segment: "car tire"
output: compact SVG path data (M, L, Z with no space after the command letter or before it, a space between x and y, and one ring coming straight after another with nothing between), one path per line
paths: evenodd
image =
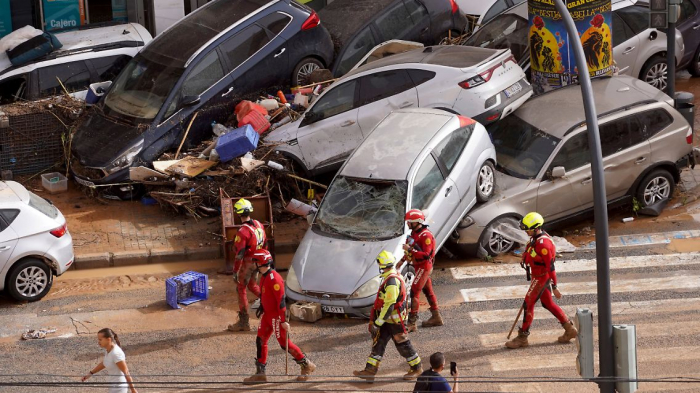
M480 242L480 246L485 250L487 254L493 257L504 254L511 251L517 246L516 242L507 239L497 233L493 232L493 228L503 223L509 224L516 228L520 227L517 219L513 217L501 217L490 223L483 231Z
M292 77L292 86L302 86L308 83L308 78L311 73L316 70L324 67L322 63L317 59L310 57L308 57L303 59L298 63L294 69Z
M654 56L645 64L640 74L639 78L654 87L662 91L666 89L667 85L667 71L666 58L659 56Z
M489 161L485 161L482 165L477 175L476 190L476 197L478 202L482 203L488 201L493 195L495 191L495 169L493 163Z
M661 200L671 198L675 188L675 181L671 173L663 169L657 169L646 175L640 183L635 196L642 208L652 205L661 201Z
M699 46L695 53L690 65L689 65L688 69L691 74L696 77L700 77L700 46Z
M411 287L416 274L414 266L407 263L405 263L401 270L401 274L406 284L406 309L410 311L411 305Z
M53 277L51 269L41 260L32 258L28 258L19 262L12 267L7 277L6 288L11 297L19 301L26 301L30 302L37 301L44 297L51 289Z

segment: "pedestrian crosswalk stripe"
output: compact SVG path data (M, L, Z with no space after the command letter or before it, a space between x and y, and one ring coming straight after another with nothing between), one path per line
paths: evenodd
M641 292L661 290L696 289L700 288L700 276L680 276L676 277L646 278L635 279L619 280L611 280L611 293L630 292ZM496 287L481 287L465 289L460 290L465 302L488 301L523 298L528 290L528 284L523 285ZM561 292L566 295L570 295L593 294L597 292L597 282L571 282L558 285Z
M674 254L666 255L618 257L610 259L610 269L646 268L664 266L671 266L700 264L700 253L689 253L685 254ZM525 276L525 273L519 264L505 264L503 265L494 265L450 268L450 270L454 279L459 280L475 278L494 277ZM591 259L560 261L556 263L556 269L557 273L596 271L596 260Z
M489 360L492 370L496 372L501 371L526 370L558 368L574 368L576 363L576 344L561 344L560 346L568 352L557 354L548 354L545 356L538 354L527 355L528 351L532 353L534 348L532 346L525 349L511 350L504 348L504 355L491 357ZM657 348L649 348L637 349L637 356L638 362L646 364L654 362L672 362L700 360L700 347L687 347ZM595 358L595 364L598 364L598 353L596 347ZM518 351L518 356L513 356L512 351Z
M683 299L669 299L646 301L624 302L616 302L612 303L612 315L651 314L659 314L680 313L686 311L691 311L700 310L700 298L687 298ZM519 309L499 309L497 310L473 311L469 313L473 323L489 323L512 322ZM578 308L589 308L596 316L597 312L597 305L572 305L570 306L562 306L564 311L572 313ZM537 306L534 317L535 320L549 318L553 318L551 314L545 310Z
M697 334L697 325L690 323L660 323L656 324L647 323L643 324L637 324L637 339L666 336L672 331L674 337ZM545 344L556 342L558 337L562 335L564 331L563 329L545 330L538 330L535 323L532 329L528 341L530 345ZM479 340L482 346L487 347L503 347L507 339L507 332L500 332L492 334L483 334L479 336ZM594 330L594 337L598 337L597 326ZM541 310L550 315L546 310ZM540 311L536 309L536 313ZM511 338L515 336L516 332Z

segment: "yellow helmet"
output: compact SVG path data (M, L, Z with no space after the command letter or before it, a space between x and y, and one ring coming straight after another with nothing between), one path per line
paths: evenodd
M253 207L251 203L247 200L243 198L242 198L236 202L234 206L234 210L236 214L243 215L249 215L252 211L253 213Z
M376 261L378 264L380 269L385 269L390 268L394 266L396 262L396 260L393 254L394 253L388 252L390 251L382 250L378 256L377 255Z
M535 212L529 212L520 222L520 228L524 230L532 230L540 228L544 223L544 219L539 213Z

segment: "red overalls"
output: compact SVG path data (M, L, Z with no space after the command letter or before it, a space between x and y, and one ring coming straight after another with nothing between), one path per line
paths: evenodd
M287 344L287 334L279 325L287 321L285 319L286 315L285 288L284 281L278 272L270 268L262 277L260 281L261 293L261 305L263 312L258 331L256 340L257 350L257 361L262 364L266 364L268 353L268 341L273 332L282 349L285 350L288 344L289 352L298 363L303 360L305 356L301 350L290 340Z
M238 279L237 286L239 305L239 310L243 312L247 312L248 305L247 296L247 288L256 296L260 298L260 289L256 282L256 267L251 258L254 252L260 249L266 249L266 236L264 227L259 221L251 219L245 222L239 230L235 238L234 247L235 262L233 271L238 274Z
M430 306L430 310L438 310L438 303L432 285L431 275L433 268L435 249L435 239L433 235L426 225L421 225L421 227L411 232L410 237L413 241L411 254L416 276L411 287L411 297L412 301L410 313L415 314L419 312L419 300L420 292L423 291Z
M528 331L534 317L534 306L539 299L543 307L552 313L562 324L568 322L568 318L561 308L557 305L552 297L550 282L556 286L557 281L554 263L556 254L556 249L549 235L543 232L532 237L526 248L523 261L531 267L531 284L524 300L524 312L522 328L523 331Z

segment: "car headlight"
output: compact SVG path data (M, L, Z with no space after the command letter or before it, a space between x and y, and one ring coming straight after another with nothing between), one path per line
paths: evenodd
M141 140L136 144L126 150L106 168L107 173L111 174L115 172L131 165L135 157L141 150L145 141Z
M351 295L351 298L364 298L369 297L374 295L378 292L381 281L381 277L378 275L364 284L356 291Z
M290 290L298 293L302 293L302 289L300 285L296 274L293 266L291 266L288 271L286 282L287 286Z

